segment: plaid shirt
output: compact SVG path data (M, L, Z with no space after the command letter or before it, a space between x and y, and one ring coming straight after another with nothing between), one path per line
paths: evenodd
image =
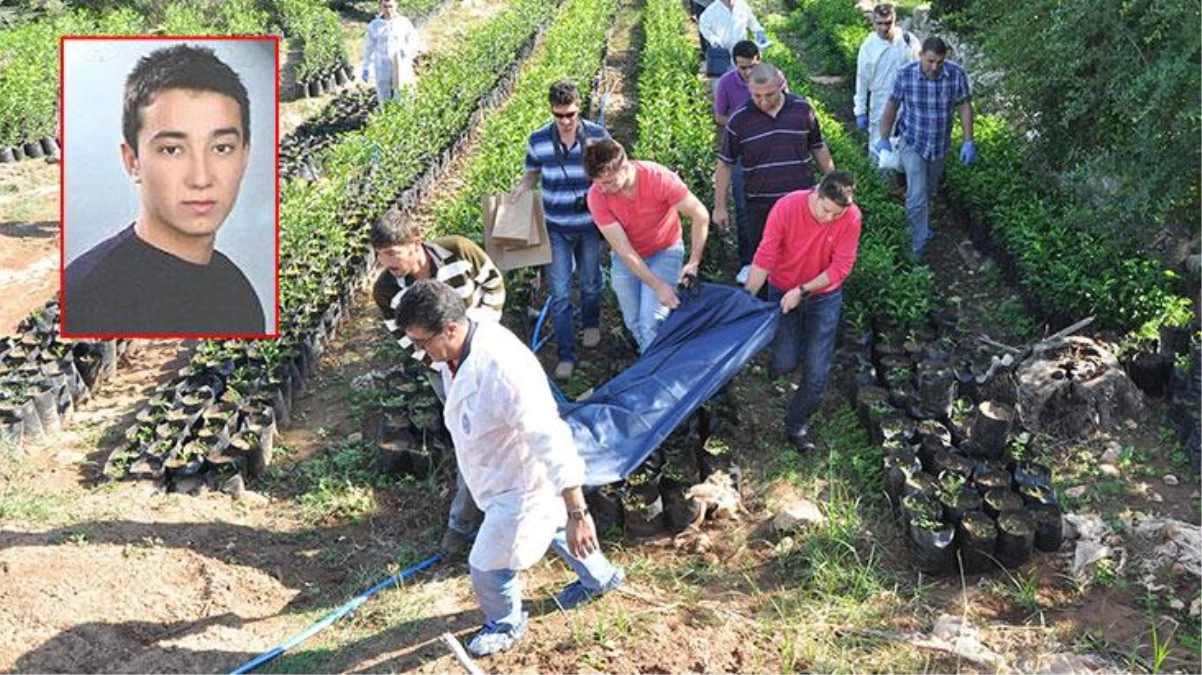
M937 78L926 78L921 68L921 62L908 63L898 71L889 100L899 107L898 132L907 145L914 147L921 156L928 160L943 158L949 152L953 114L958 106L969 101L971 92L968 79L963 68L955 62L945 61Z

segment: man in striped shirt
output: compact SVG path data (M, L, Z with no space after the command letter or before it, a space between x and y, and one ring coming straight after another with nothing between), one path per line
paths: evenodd
M472 320L500 321L505 298L503 277L497 267L480 247L464 237L452 235L423 241L420 226L390 210L371 230L371 243L383 270L373 285L373 299L385 317L385 326L405 350L413 349L412 358L425 359L425 350L417 348L394 318L401 299L413 284L420 280L432 278L446 283L460 296ZM460 474L440 550L455 557L466 551L483 518ZM441 378L435 370L429 370L429 381L440 401L445 403L446 397Z
M561 80L551 84L549 95L550 110L555 120L530 135L525 162L526 175L518 190L530 190L541 178L544 212L552 248L552 263L547 267L551 294L551 316L557 343L558 361L554 374L558 380L571 378L576 363L574 309L571 303L571 286L574 268L579 274L583 346L587 349L595 347L600 341L600 304L603 288L600 261L600 234L588 210L587 197L591 182L583 170L583 149L589 141L611 137L604 128L580 117L581 96L573 81Z
M814 164L826 175L835 170L833 160L824 142L815 112L804 99L786 92L784 75L773 64L761 63L752 69L748 81L751 99L731 115L723 132L715 177L715 207L713 213L713 224L724 232L729 226L727 202L734 165L741 160L743 167L747 217L747 241L746 258L740 261L745 267L751 263L750 257L759 246L769 213L777 200L790 192L811 188L815 185Z

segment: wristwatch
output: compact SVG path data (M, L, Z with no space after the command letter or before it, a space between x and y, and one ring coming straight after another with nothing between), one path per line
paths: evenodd
M586 506L581 508L569 510L568 515L571 520L581 521L590 514L589 510Z

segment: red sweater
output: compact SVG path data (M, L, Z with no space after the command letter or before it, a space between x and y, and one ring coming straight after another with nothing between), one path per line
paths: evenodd
M777 201L769 214L762 239L754 257L753 264L768 271L768 281L781 291L787 291L810 281L825 271L830 279L830 286L814 290L818 294L831 292L839 288L853 267L856 257L861 226L861 213L857 205L853 204L836 220L826 223L817 222L807 204L812 190L793 191Z

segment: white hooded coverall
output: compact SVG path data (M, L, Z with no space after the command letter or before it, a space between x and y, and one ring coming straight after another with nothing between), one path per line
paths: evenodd
M369 65L374 66L377 96L380 102L393 98L399 92L396 88L404 87L417 82L412 60L418 55L427 51L425 41L408 18L395 14L390 20L377 16L368 24L364 49L362 70L367 73ZM394 57L398 72L393 72Z
M447 395L443 419L453 438L458 466L471 493L485 517L469 557L470 566L483 571L528 569L545 554L558 528L566 525L567 513L561 493L565 488L583 485L586 466L577 453L569 426L561 419L543 369L533 353L510 331L491 321L475 323L469 351L453 378L446 363L438 363Z
M919 59L920 42L914 35L903 30L897 26L891 42L883 39L875 32L871 33L861 45L858 53L854 100L854 114L858 116L867 113L869 121L868 144L870 155L875 158L876 153L872 151L872 146L880 137L880 122L891 92L896 74L901 67Z

